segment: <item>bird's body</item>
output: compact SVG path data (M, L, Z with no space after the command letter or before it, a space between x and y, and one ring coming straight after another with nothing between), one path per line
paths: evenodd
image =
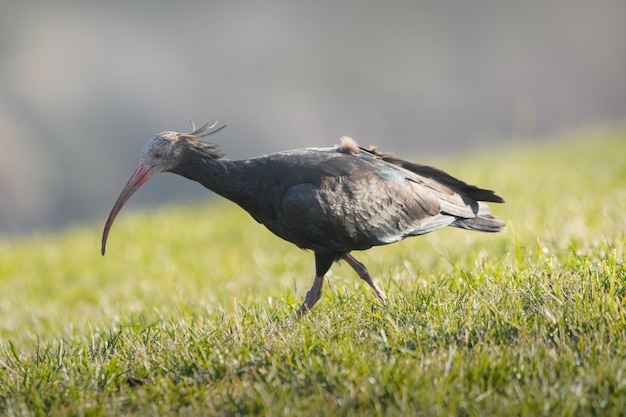
M421 235L449 225L474 230L493 232L501 230L504 224L492 215L485 202L504 202L491 191L471 186L435 168L415 164L380 153L376 150L360 148L352 139L344 138L339 146L331 148L312 148L287 151L239 161L225 159L216 146L198 141L198 137L215 132L203 133L207 126L188 134L165 132L151 140L145 148L139 167L118 199L105 226L102 249L103 253L109 229L115 217L130 195L156 171L172 172L198 182L207 188L236 203L276 235L304 249L310 249L315 253L316 265L315 283L298 313L303 314L319 299L324 275L335 260L345 259L376 292L380 297L384 297L363 266L349 254L354 250L362 250L399 241L409 236Z

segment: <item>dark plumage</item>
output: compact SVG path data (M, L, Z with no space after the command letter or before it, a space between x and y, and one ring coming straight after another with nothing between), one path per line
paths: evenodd
M149 141L143 150L139 165L117 200L105 225L102 241L103 254L111 225L123 205L138 188L157 172L172 172L193 180L237 204L276 235L300 247L314 251L316 272L314 283L297 313L301 315L310 309L320 297L324 276L334 261L344 259L374 290L381 299L384 293L375 285L365 267L350 255L351 251L396 242L410 236L425 234L446 226L489 232L499 232L505 224L491 214L486 202L504 203L503 199L491 191L469 185L436 168L411 163L371 149L360 148L351 138L343 138L341 144L334 148L312 148L287 151L246 160L232 161L224 158L216 145L200 142L199 138L216 132L215 124L204 126L189 133L164 132Z

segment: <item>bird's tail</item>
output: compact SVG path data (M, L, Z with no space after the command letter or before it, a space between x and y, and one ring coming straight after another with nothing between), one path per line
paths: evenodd
M499 232L504 228L505 224L500 220L496 217L490 214L481 214L476 217L470 218L459 218L450 224L450 226L471 230L479 231L484 232Z
M463 217L457 216L455 220L449 225L451 226L471 230L486 232L499 232L504 228L505 224L499 219L491 214L491 210L487 204L479 200L475 217Z

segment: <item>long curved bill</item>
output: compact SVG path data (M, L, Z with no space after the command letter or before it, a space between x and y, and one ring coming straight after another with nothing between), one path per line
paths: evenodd
M140 162L135 171L125 186L114 205L105 224L102 239L101 254L105 255L106 244L107 238L111 227L117 215L123 206L133 194L136 191L146 182L150 179L150 167L147 166Z

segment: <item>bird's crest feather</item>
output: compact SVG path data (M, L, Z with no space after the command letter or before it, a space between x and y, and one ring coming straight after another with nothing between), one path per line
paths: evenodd
M197 129L193 120L189 120L191 126L192 132L186 134L189 136L196 137L204 137L215 133L225 128L226 124L216 128L218 120L211 124L207 123L198 128Z
M359 151L359 147L357 143L353 138L347 136L343 136L345 137L340 138L340 144L337 148L337 151L348 154L355 154Z
M191 120L189 120L191 126L192 132L183 134L181 135L195 141L193 147L198 151L213 159L220 159L224 157L224 155L217 145L197 140L215 133L225 128L226 124L216 128L218 120L211 124L207 123L196 129L195 123Z

